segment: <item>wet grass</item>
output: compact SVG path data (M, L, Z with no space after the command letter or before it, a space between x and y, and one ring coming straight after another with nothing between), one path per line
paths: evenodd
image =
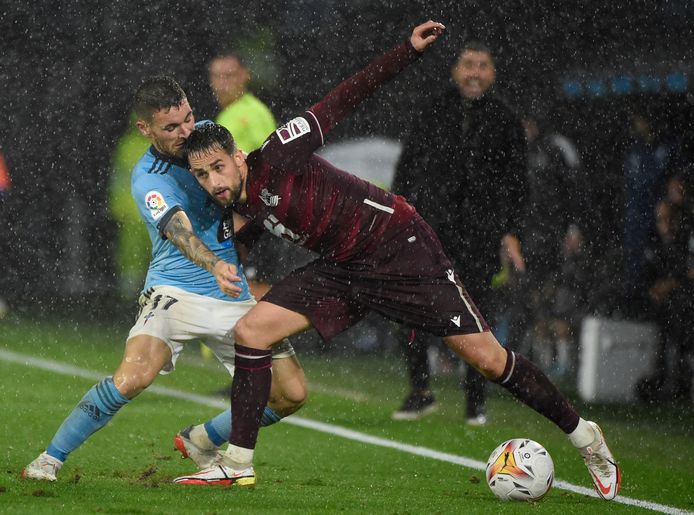
M190 462L178 459L170 440L176 430L215 414L215 409L146 392L70 457L55 484L21 481L21 468L43 450L64 417L95 381L46 371L0 360L1 435L3 443L0 476L0 513L528 513L647 513L640 508L601 501L555 488L544 501L532 505L500 503L489 492L480 471L282 423L261 431L256 462L259 484L253 491L218 488L179 487L171 484L171 478L191 471ZM497 444L510 437L530 437L542 443L552 454L559 479L589 488L590 481L580 459L557 429L494 386L489 400L490 423L481 429L462 425L464 410L456 379L450 377L436 378L434 386L442 409L417 423L395 422L389 418L406 392L405 376L398 356L339 356L334 354L302 355L312 394L300 416L384 438L484 461ZM631 406L587 406L577 403L586 417L600 421L624 470L623 496L694 511L694 469L689 464L688 451L694 439L692 406L664 405L649 409ZM114 327L92 323L14 318L0 322L0 348L78 366L107 375L118 364L128 327ZM155 384L205 395L227 384L227 376L216 363L202 361L198 351L185 354L174 374L159 378Z

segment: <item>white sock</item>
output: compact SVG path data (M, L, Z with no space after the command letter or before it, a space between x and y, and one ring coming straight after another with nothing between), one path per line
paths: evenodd
M254 449L248 449L229 444L229 445L222 459L222 460L225 465L235 469L243 469L252 466Z
M193 443L197 446L203 449L210 450L218 448L209 438L203 424L194 426L190 433L190 438Z
M582 418L580 418L578 425L574 431L568 435L571 442L575 447L580 448L588 446L594 442L596 438L595 432L592 427Z

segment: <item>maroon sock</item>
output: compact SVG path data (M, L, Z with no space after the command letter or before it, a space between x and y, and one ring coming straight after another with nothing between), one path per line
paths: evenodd
M506 365L502 376L495 382L505 388L516 398L553 422L567 434L572 432L577 427L580 417L574 408L540 369L534 364L521 355L508 351Z
M272 362L272 350L259 350L235 344L235 371L232 385L231 400L232 422L232 429L229 442L234 445L248 449L254 449L263 412L269 398L272 376L271 368Z

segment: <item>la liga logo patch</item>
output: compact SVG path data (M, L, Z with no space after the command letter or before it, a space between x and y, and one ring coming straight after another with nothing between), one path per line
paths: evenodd
M150 212L150 214L155 221L162 216L168 209L168 206L162 195L157 191L149 191L145 196L145 203Z
M275 131L279 138L282 144L286 144L303 135L311 132L310 126L307 120L302 117L297 117L282 126Z

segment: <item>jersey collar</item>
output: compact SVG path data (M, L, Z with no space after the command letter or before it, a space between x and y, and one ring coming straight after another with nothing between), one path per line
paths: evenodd
M149 150L156 158L173 164L180 167L188 169L188 163L186 159L179 158L162 153L157 150L154 145L151 145Z

